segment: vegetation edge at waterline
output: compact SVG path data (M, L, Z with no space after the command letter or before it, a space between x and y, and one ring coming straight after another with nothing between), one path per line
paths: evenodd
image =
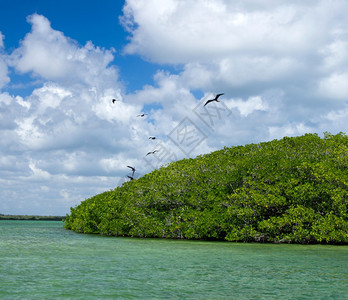
M242 146L229 147L191 159L177 161L145 175L138 179L127 182L121 186L89 198L73 208L65 220L65 228L82 233L92 233L115 236L185 239L220 240L239 242L306 243L348 244L348 136L342 132L336 135L325 133L323 139L316 134L307 134L297 137L288 137L278 140Z

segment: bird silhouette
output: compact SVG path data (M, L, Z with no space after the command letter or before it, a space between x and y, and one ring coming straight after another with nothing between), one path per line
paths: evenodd
M127 175L127 176L130 180L134 180L134 177Z
M156 138L157 137L151 136L150 135L149 139L155 140Z
M131 166L126 166L132 170L132 175L133 177L136 170L135 168Z
M203 105L205 106L209 103L214 101L219 102L218 99L221 95L224 95L224 93L219 93L221 94L217 94L214 99L207 100L207 102Z
M114 102L119 101L119 99L112 99L112 103L116 103Z
M143 113L136 116L139 117L143 117L148 114L144 113Z
M151 151L146 154L146 156L150 154L154 154L160 150L153 150L155 151Z

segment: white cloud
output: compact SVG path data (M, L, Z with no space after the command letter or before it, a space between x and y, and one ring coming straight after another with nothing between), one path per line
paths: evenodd
M31 105L30 102L26 101L24 101L23 97L19 96L16 96L17 103L23 107L24 107L28 109L30 109Z
M32 173L31 178L33 180L46 180L50 179L50 175L49 173L45 171L40 169L41 168L36 167L35 163L31 162L29 163L29 167Z
M6 61L6 56L1 52L3 52L4 44L4 35L3 35L0 30L0 89L6 85L10 80L8 76L8 69Z
M29 213L35 208L42 214L65 214L69 207L90 196L114 187L126 173L120 162L118 166L107 168L105 159L112 158L114 153L121 153L121 157L137 157L141 152L142 140L133 145L129 137L136 114L141 110L142 104L126 103L121 92L122 86L118 79L117 68L110 64L113 60L113 49L108 50L96 47L89 41L84 47L62 33L51 28L49 21L43 16L35 14L27 18L32 28L11 55L4 54L5 60L1 60L5 65L7 74L7 62L17 71L39 77L42 85L34 89L30 95L25 97L11 95L7 92L0 93L0 152L1 156L0 167L1 180L0 199L8 199L10 205L0 205L0 212ZM7 192L15 189L19 194ZM113 104L112 98L120 100ZM144 130L148 125L142 123ZM18 198L18 194L26 195ZM32 199L36 199L35 206Z
M163 63L188 63L194 61L208 62L213 59L245 54L256 55L270 52L284 57L296 53L309 51L322 43L323 38L330 34L325 27L330 17L348 6L340 1L332 5L325 1L321 1L316 5L290 1L275 2L271 5L264 4L256 5L250 10L250 3L243 1L235 1L221 0L215 1L193 0L183 1L165 0L160 2L155 0L144 1L134 0L128 0L124 9L124 17L121 19L132 35L131 41L124 51L128 53L138 53L154 61ZM316 22L319 17L321 22Z
M302 135L306 133L309 133L314 132L313 129L300 122L301 123L288 123L281 126L270 126L269 129L269 139L279 139L284 137L285 136L295 136Z
M11 104L11 101L13 101L13 98L7 93L4 93L0 94L0 105L2 106L4 106L2 105L7 106Z
M343 129L346 128L347 124L348 116L348 102L346 102L344 106L340 109L336 110L332 110L322 116L321 115L322 121L319 126L325 131L327 127L330 127L331 131L336 132L346 132L348 131Z
M96 47L91 42L87 42L85 46L81 46L75 41L65 36L62 32L52 29L49 20L42 15L34 14L28 17L28 21L32 26L31 32L27 34L17 49L12 53L10 63L19 71L24 73L31 72L47 80L53 80L61 82L82 83L91 85L106 82L107 85L117 80L117 70L113 67L109 66L113 59L113 49L107 50Z
M0 30L0 49L3 48L4 48L4 42L3 39L4 41L4 36Z
M346 70L348 62L346 54L348 26L343 13L348 11L348 3L344 1L271 1L238 1L218 0L214 1L194 0L183 1L165 0L160 2L155 0L144 1L128 0L124 9L124 16L120 19L132 36L124 51L130 54L138 54L153 62L169 64L181 64L184 71L180 74L186 82L186 87L207 90L224 87L236 88L237 96L245 96L245 90L251 88L253 94L260 94L266 89L287 87L290 98L298 99L304 88L314 96L318 95L316 89L320 82L331 75L332 68ZM318 72L318 68L325 69L324 73Z
M7 65L2 59L0 54L0 88L4 87L4 86L10 81L8 75L8 70Z
M106 120L112 123L114 122L118 123L122 123L124 125L128 125L134 117L138 114L141 109L141 105L125 103L119 90L115 92L115 90L111 88L105 90L101 96L98 102L95 103L92 108L96 115L101 119ZM111 99L118 99L114 104Z
M41 206L41 213L65 214L69 207L90 196L109 189L124 181L129 171L126 165L134 165L137 169L136 175L140 176L159 164L167 162L166 154L181 158L187 155L168 136L185 118L205 134L205 138L189 155L194 156L227 146L264 141L289 135L298 135L308 132L347 131L347 110L348 26L346 20L348 5L346 1L335 1L217 0L147 0L127 0L122 21L131 35L124 52L129 55L140 55L150 61L162 64L153 77L142 89L125 94L118 77L118 71L114 61L114 50L101 48L89 42L82 45L53 28L47 18L37 14L27 17L32 28L12 53L7 55L0 35L0 89L8 84L10 71L24 73L40 81L30 95L23 97L0 91L0 184L0 198L12 200L6 204L0 203L0 212L23 208L24 212ZM224 93L216 107L226 107L231 111L215 118L213 126L209 126L198 116L195 108L216 93ZM145 160L145 153L160 147L159 156L148 156L151 162ZM149 114L143 118L135 117L143 111ZM148 136L157 136L155 141L149 140ZM35 206L31 199L37 199ZM112 103L113 97L119 101Z
M319 82L319 93L320 93L325 96L332 99L337 99L348 100L348 72L344 72L346 73L334 73L323 79Z
M341 69L342 67L343 71L348 62L348 41L345 41L339 38L339 35L334 41L319 51L323 56L324 57L323 62L323 67L325 72L325 70L332 71L337 71L337 69Z
M305 131L328 130L336 128L323 120L331 105L333 111L339 110L342 104L331 100L347 100L347 77L348 59L346 53L348 42L348 27L345 16L348 11L348 3L344 1L254 1L233 1L224 0L208 1L200 0L196 1L152 0L146 1L128 0L124 9L124 16L120 19L131 34L130 42L123 51L130 54L138 54L153 62L180 65L177 74L159 72L155 78L155 86L147 86L133 95L135 99L143 99L149 103L161 103L164 108L164 114L171 112L170 116L174 116L174 120L185 116L185 110L180 114L171 111L176 109L176 99L180 99L181 107L192 107L190 97L180 97L180 91L186 90L189 95L196 88L205 94L212 93L225 92L225 103L238 110L234 113L236 119L227 122L232 129L235 121L239 123L239 128L232 131L240 138L230 137L235 143L243 142L243 134L252 139L256 136L265 139L283 134L300 134ZM259 129L265 132L255 131L255 123L260 124ZM245 119L237 119L238 113ZM281 91L280 94L269 91ZM325 124L327 128L323 128L320 124ZM347 130L346 124L341 130Z
M235 100L229 101L229 107L236 107L239 111L241 115L245 117L252 113L254 111L267 111L268 109L268 105L262 101L262 97L258 96L254 96L249 98L245 101L238 99L240 100Z

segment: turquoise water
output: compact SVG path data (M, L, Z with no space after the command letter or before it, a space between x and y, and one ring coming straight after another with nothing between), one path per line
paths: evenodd
M333 299L348 299L348 246L243 244L212 242L147 239L116 238L77 234L63 229L63 222L47 221L0 221L0 299L139 299Z

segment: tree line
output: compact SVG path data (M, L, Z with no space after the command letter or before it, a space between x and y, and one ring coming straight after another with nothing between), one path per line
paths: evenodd
M64 216L50 216L32 215L12 215L0 214L0 220L34 220L61 221L66 217Z
M348 244L348 137L343 132L336 135L325 133L323 139L316 134L307 134L297 137L288 137L278 140L242 146L226 147L220 150L191 159L184 159L162 167L151 172L138 179L126 182L121 186L90 198L73 207L65 219L65 228L82 233L93 233L116 236L187 239L220 240L239 242L311 243Z

